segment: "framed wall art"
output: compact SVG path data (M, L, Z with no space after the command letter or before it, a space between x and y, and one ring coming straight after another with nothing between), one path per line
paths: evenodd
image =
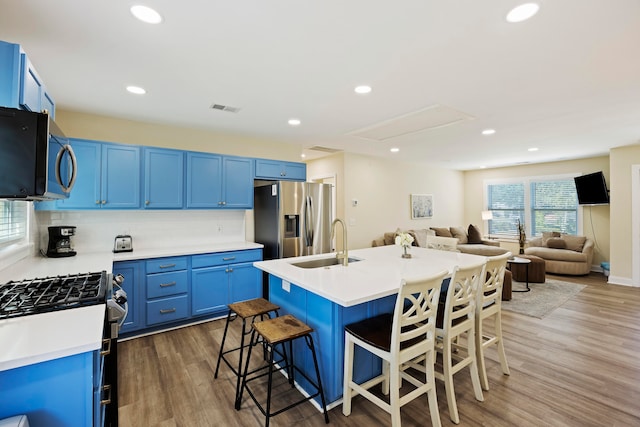
M411 211L412 219L432 218L433 214L433 196L429 194L411 194Z

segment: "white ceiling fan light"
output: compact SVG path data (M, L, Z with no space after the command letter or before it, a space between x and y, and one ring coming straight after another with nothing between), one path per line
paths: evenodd
M142 5L135 5L130 8L132 15L141 21L146 23L153 24L157 24L161 23L163 19L161 15L155 10L149 7Z
M539 5L536 3L524 3L514 8L509 11L506 17L507 22L514 23L522 22L531 18L537 13L539 9Z

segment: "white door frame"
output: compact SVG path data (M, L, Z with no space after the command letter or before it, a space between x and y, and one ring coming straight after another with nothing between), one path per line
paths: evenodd
M632 165L632 219L632 257L631 261L632 267L632 280L633 286L640 286L640 165Z

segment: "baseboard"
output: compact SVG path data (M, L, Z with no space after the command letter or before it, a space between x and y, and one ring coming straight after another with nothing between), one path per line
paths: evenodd
M636 283L635 284L631 278L616 276L615 276L610 275L608 279L608 283L611 284L621 285L635 287L640 287L640 284Z

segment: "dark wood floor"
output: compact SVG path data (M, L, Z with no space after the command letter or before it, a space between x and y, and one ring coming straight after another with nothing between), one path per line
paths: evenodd
M585 277L548 276L589 285L542 320L510 312L503 312L504 335L511 376L502 375L495 350L490 349L487 362L490 390L484 393L484 402L475 401L469 376L464 372L456 376L455 382L461 426L640 426L640 289L606 284L603 274L594 273ZM246 398L240 411L233 409L234 378L228 368L222 367L218 380L212 378L225 321L218 320L155 335L133 339L119 344L119 413L121 426L261 426L265 420L251 400ZM343 417L340 404L329 412L331 426L390 426L390 417L371 403L357 396L354 400L352 415ZM309 402L272 419L272 426L324 426L322 415ZM431 426L426 397L422 396L401 409L403 426ZM437 390L442 426L451 426L443 385L438 383Z

